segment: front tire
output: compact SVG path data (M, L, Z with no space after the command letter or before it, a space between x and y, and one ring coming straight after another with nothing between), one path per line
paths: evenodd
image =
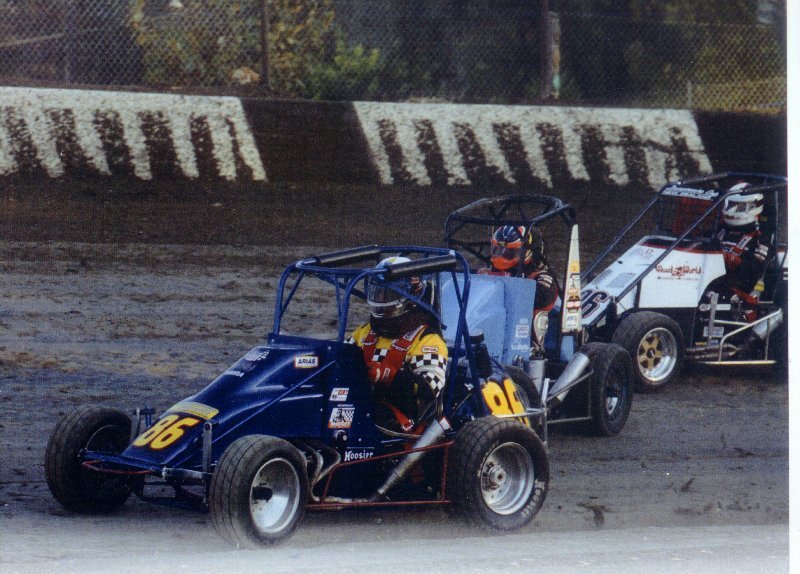
M285 440L271 436L252 435L239 438L225 450L212 477L210 488L210 511L213 524L219 534L236 547L259 548L281 542L294 532L304 515L308 493L308 479L305 460L299 450Z
M633 394L631 359L627 351L619 345L607 343L589 343L579 350L588 356L593 372L588 382L590 391L592 418L591 427L595 434L602 436L613 436L621 432L627 420L632 406Z
M633 360L634 389L640 392L654 392L663 388L676 377L682 366L684 351L684 343L682 331L676 322L668 316L653 311L640 311L629 314L621 320L613 334L612 341L626 349Z
M546 450L536 433L528 427L513 419L502 419L489 416L466 423L456 436L451 456L452 481L449 490L456 510L474 524L504 531L516 530L528 524L539 511L545 499L549 483L549 465Z
M121 411L105 407L88 406L77 409L62 419L54 429L48 442L45 455L45 474L49 489L58 502L66 509L81 513L108 512L124 504L131 492L124 478L95 472L83 468L82 451L88 450L113 454L119 454L126 448L130 440L131 428L131 418Z

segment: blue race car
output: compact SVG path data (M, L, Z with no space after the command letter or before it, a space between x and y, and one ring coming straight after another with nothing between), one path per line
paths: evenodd
M297 528L306 509L409 505L452 505L471 522L500 530L515 530L529 523L543 505L549 482L546 430L548 407L561 401L577 385L587 380L597 389L627 381L629 358L614 345L595 346L590 354L597 360L592 368L587 354L576 352L559 377L540 391L526 380L512 378L492 356L482 334L471 329L467 319L472 281L465 258L451 249L367 246L310 257L287 266L279 281L273 327L265 345L255 347L201 391L173 405L156 418L152 409L138 409L133 419L119 409L86 406L68 414L54 429L46 450L46 478L52 494L63 507L79 513L103 512L121 506L132 493L145 501L208 511L219 534L234 545L256 548L284 540ZM446 336L449 354L445 387L425 416L411 432L391 430L376 425L363 351L346 340L349 322L367 307L363 304L368 280L397 291L397 278L420 276L432 287L423 301L410 293L401 293L432 314ZM308 285L317 298L320 288L328 289L336 318L336 334L315 337L286 333L285 325ZM503 311L506 323L530 326L530 311L498 302L490 312ZM412 260L392 265L377 266L387 255L398 255ZM492 337L493 345L513 346L503 337ZM506 278L495 278L501 287Z

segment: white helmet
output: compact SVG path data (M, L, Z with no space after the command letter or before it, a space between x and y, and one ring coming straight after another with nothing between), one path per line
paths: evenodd
M733 227L739 227L751 224L756 223L763 210L763 194L759 193L751 194L736 194L728 196L724 201L722 211L723 219L726 225ZM743 182L730 187L730 191L742 191L750 185Z
M413 308L414 304L411 300L390 288L386 285L394 286L406 293L419 297L423 294L425 288L419 277L414 276L399 279L394 281L381 283L372 278L368 281L367 300L370 310L371 316L376 319L394 319L400 317ZM383 259L375 268L384 268L390 265L394 265L411 261L408 257L393 256Z

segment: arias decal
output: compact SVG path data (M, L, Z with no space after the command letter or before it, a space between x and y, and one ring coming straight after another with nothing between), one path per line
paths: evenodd
M302 355L300 356L296 356L294 360L294 364L295 368L306 369L311 369L319 367L319 358L314 355Z

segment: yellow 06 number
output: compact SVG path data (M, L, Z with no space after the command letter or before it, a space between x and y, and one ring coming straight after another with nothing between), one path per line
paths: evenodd
M165 448L172 444L184 435L186 429L195 426L201 422L199 419L192 417L182 417L177 414L170 414L163 417L152 426L140 435L133 443L134 446L141 447L149 445L151 449L158 450Z
M482 390L484 398L489 408L493 415L505 415L520 414L525 412L526 408L517 393L522 392L510 379L506 379L500 384L493 380L488 380ZM520 417L518 420L527 426L531 426L527 417Z

